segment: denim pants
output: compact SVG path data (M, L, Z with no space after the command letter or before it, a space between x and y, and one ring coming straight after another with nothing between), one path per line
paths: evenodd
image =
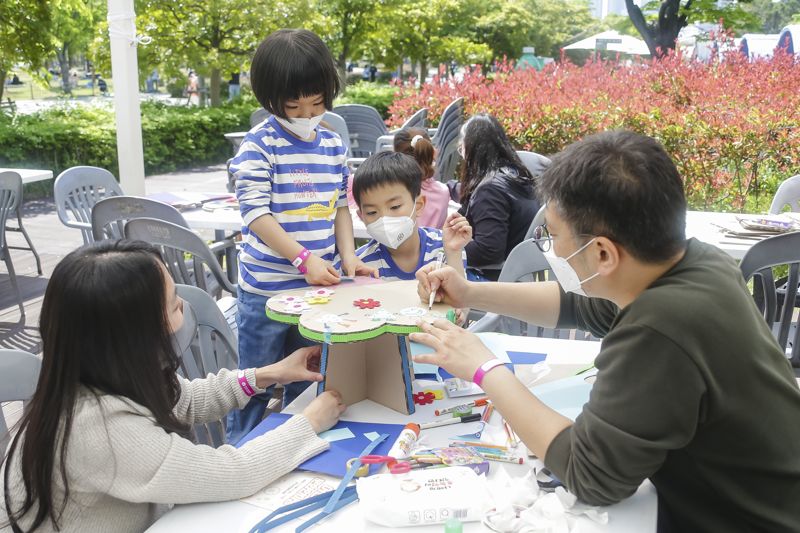
M280 323L268 318L265 310L268 297L250 293L240 289L238 297L238 311L237 315L239 362L239 369L257 368L278 362L298 348L315 344L300 335L297 326ZM266 393L253 396L243 409L231 411L227 419L226 441L234 445L261 421L275 386L268 388ZM290 403L309 386L310 382L305 381L284 385L284 407Z

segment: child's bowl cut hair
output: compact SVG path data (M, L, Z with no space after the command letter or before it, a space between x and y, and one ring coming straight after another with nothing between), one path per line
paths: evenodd
M396 152L380 152L367 158L357 169L353 181L353 197L359 207L361 206L361 195L365 192L384 185L398 183L404 185L414 200L421 194L422 177L422 170L414 158L408 155Z
M286 101L319 94L323 96L325 109L332 110L333 101L340 91L341 84L335 63L327 47L317 35L310 31L302 29L282 29L274 32L261 42L253 58L250 72L252 89L259 103L269 112L286 120L285 105Z

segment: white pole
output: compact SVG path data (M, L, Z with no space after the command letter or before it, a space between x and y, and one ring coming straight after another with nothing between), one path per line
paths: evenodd
M108 0L108 16L116 123L120 183L125 194L141 196L145 194L143 151L140 108L134 3L133 0Z

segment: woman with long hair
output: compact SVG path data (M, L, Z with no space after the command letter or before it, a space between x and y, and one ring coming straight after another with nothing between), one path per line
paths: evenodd
M37 389L1 464L3 501L0 507L0 529L15 531L143 531L166 510L166 504L229 500L251 495L329 445L316 434L332 426L344 408L338 393L325 393L314 400L303 413L237 449L227 445L217 448L192 443L187 437L191 425L220 419L231 409L243 407L252 395L275 383L323 379L315 369L320 350L305 347L273 365L239 372L224 370L191 382L176 375L180 360L172 339L183 323L183 301L177 296L174 284L154 247L143 242L123 241L90 244L71 252L56 267L46 289L40 318L43 358Z
M473 239L465 248L467 254L468 278L480 279L471 269L477 269L486 279L497 280L501 265L514 247L523 240L540 205L535 192L535 179L520 159L502 127L494 116L486 114L476 114L462 126L459 150L463 160L461 181L461 208L459 212L466 217L473 230Z

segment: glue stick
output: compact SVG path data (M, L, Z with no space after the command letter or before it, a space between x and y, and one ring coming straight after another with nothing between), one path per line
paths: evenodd
M401 432L398 438L390 450L387 455L396 459L404 459L410 456L411 450L419 435L420 429L420 425L413 423L408 423Z

